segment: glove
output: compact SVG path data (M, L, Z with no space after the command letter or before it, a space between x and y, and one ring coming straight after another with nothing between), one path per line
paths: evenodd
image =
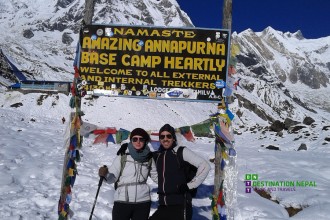
M184 194L189 191L189 186L188 188L187 184L182 184L177 188L179 188L179 192L182 194Z
M121 145L120 149L117 151L117 155L119 156L120 155L125 155L126 149L127 151L128 143L124 143L126 144Z
M99 176L105 178L106 177L108 173L108 169L107 166L103 165L105 166L100 167L99 170Z

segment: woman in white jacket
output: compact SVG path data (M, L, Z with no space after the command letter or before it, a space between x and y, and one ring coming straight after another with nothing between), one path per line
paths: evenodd
M115 183L116 189L114 197L114 204L112 214L112 220L144 220L148 219L151 205L150 189L147 183L146 183L149 176L157 184L158 178L156 167L148 144L150 141L150 137L146 131L141 128L135 128L130 135L130 141L124 154L122 155L118 155L114 160L109 169L105 166L101 167L99 170L99 176L105 178L106 183Z

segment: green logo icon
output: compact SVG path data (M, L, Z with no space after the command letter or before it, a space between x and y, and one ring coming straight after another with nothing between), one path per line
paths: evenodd
M250 180L254 181L258 180L258 174L245 174L245 180Z

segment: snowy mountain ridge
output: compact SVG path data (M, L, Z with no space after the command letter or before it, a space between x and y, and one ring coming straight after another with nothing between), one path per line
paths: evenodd
M329 92L330 62L330 36L318 39L305 39L300 31L293 33L277 31L270 27L261 32L254 32L250 29L239 33L233 32L232 37L232 43L240 46L240 52L237 56L237 62L235 79L242 79L233 99L237 99L240 117L250 118L250 110L267 123L271 123L277 120L283 120L287 117L297 117L300 121L312 111L317 112L319 108L330 112L330 100L326 97ZM78 0L36 1L26 0L0 1L1 11L0 29L4 36L0 41L1 49L4 55L21 70L27 79L72 81L73 63L78 36L78 32L84 12L84 0ZM113 23L143 25L189 27L193 26L187 14L181 10L176 0L145 0L141 1L97 0L95 4L93 23ZM14 82L15 78L6 65L1 65L1 82L7 85Z
M85 0L60 0L56 1L50 0L43 1L19 0L1 1L0 4L1 11L0 30L4 35L0 41L0 47L7 57L12 60L19 69L24 72L29 79L46 80L67 81L72 80L72 76L73 70L72 66L81 23L85 7ZM179 6L175 0L156 1L146 0L142 1L138 0L129 1L111 0L97 0L95 4L93 23L107 24L105 23L130 24L148 25L167 26L192 26L190 19L186 14L180 10Z
M300 30L293 34L280 32L268 27L264 31L256 33L249 29L238 34L233 32L233 43L239 45L241 50L237 57L237 77L241 78L240 85L242 89L236 92L243 98L258 104L261 101L260 108L264 109L269 106L280 118L287 117L295 118L302 109L308 110L306 114L315 111L320 108L326 111L330 111L330 103L326 94L330 91L329 87L330 69L330 49L328 46L330 41L330 37L315 39L304 39ZM251 93L255 97L252 100Z

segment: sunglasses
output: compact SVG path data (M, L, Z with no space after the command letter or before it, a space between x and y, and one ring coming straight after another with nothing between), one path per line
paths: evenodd
M167 135L160 135L160 138L161 140L165 138L166 136L167 139L171 139L174 137L170 134L165 134Z
M132 142L139 142L137 141L141 142L145 142L145 138L135 137L133 137L132 140Z

